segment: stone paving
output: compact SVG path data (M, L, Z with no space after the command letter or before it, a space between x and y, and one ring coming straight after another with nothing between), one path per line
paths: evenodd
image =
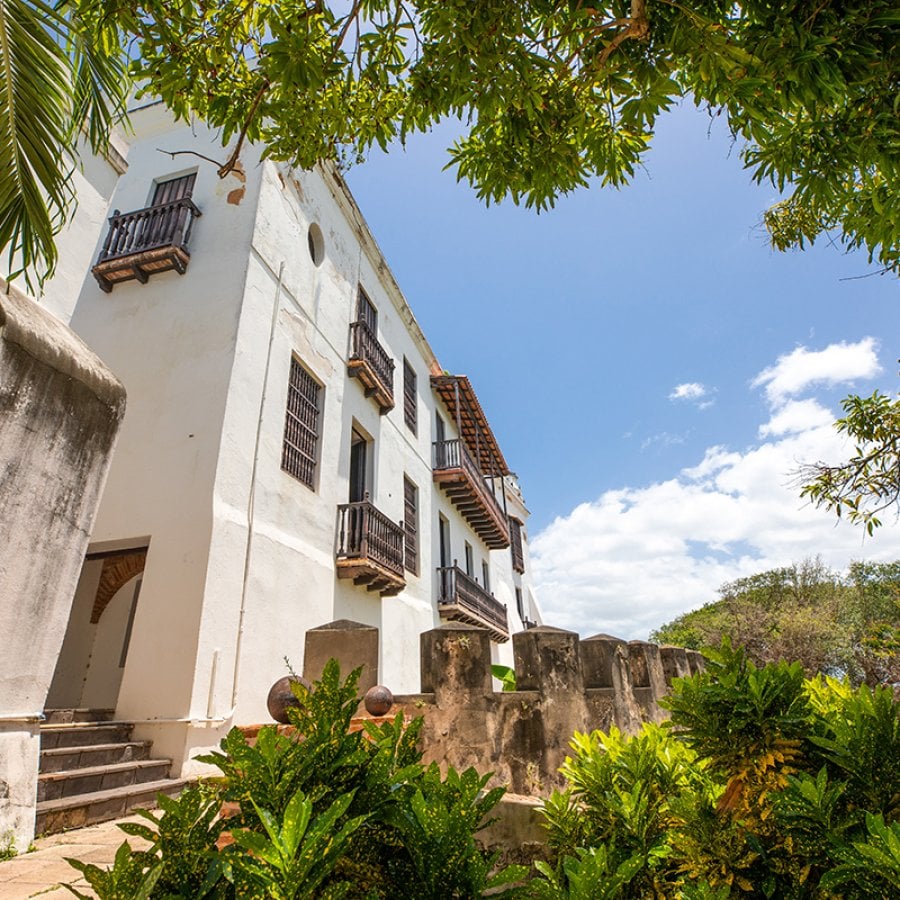
M144 840L125 835L116 825L120 822L146 821L138 816L132 816L127 818L39 838L35 841L33 850L0 863L0 900L24 900L35 897L45 900L61 900L74 897L62 884L70 884L89 897L94 895L78 871L66 863L66 858L74 858L103 867L111 866L116 851L124 839L136 849L148 846Z

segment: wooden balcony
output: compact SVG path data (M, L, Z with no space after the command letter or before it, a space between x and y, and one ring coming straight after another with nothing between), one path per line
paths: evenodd
M366 396L374 398L380 409L382 415L394 408L393 376L395 363L381 345L367 323L363 321L357 321L350 324L352 352L348 363L349 376L358 378L364 387Z
M116 284L130 280L146 283L151 275L171 270L184 274L191 255L187 249L194 221L202 213L188 197L170 202L127 213L116 210L109 220L110 228L97 262L91 270L103 291L110 292Z
M458 439L433 442L433 478L442 488L489 549L504 549L510 546L509 524L507 518L490 485L470 454L464 442Z
M509 638L509 631L506 607L500 603L471 577L455 566L438 568L438 610L442 618L464 622L486 628L491 632L492 639L498 642L506 642Z
M359 502L340 505L338 509L338 545L336 555L337 574L339 578L352 578L355 585L365 585L369 591L378 592L382 597L395 595L401 592L405 586L404 563L404 532L402 526L392 521L367 500Z

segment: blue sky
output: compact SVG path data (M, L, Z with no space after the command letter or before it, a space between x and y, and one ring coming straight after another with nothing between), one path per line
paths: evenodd
M854 558L900 558L897 525L885 526L873 541L802 504L789 484L790 472L804 459L842 452L829 425L847 392L896 391L900 300L896 278L871 274L863 254L846 255L824 244L802 253L776 254L767 246L759 215L776 197L771 187L752 185L720 123L687 105L662 120L645 170L621 192L593 187L562 199L554 210L540 214L507 203L487 208L443 166L454 133L450 125L350 171L347 180L444 368L471 378L511 467L518 472L532 516L529 531L537 587L547 622L587 633L605 631L636 638L680 612L716 598L715 587L727 580L817 554L838 569Z

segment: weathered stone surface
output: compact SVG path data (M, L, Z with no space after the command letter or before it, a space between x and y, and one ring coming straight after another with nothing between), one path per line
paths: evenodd
M311 683L320 679L326 663L332 658L337 659L344 677L357 667L362 667L358 689L364 693L379 682L379 632L377 628L342 619L308 630L305 637L304 678Z
M124 407L124 388L100 360L63 324L15 288L0 282L0 548L0 633L3 637L3 652L0 656L0 779L13 787L0 800L0 834L12 833L18 846L27 847L33 835L38 758L37 721L43 708L61 646L76 585Z
M696 674L704 670L705 666L705 661L703 655L699 651L693 650L687 650L686 653L687 660L690 668L690 675Z
M489 631L460 623L449 623L421 635L422 694L394 696L394 707L409 717L423 717L422 744L425 762L437 762L444 770L451 765L460 770L473 766L483 772L492 771L491 785L505 785L512 794L543 797L564 784L559 770L569 752L569 741L575 731L608 730L613 724L626 733L636 734L644 721L664 718L657 701L668 691L662 653L657 645L639 641L627 642L603 634L581 641L576 633L543 626L513 635L517 691L493 692ZM498 828L518 828L513 819L532 822L531 812L516 808L510 814L514 818ZM666 655L667 665L687 666L688 658L683 652Z
M421 665L423 692L433 692L438 706L448 709L462 704L472 705L492 696L493 692L491 671L490 636L488 630L462 623L450 622L437 629L426 632L421 636Z
M670 687L674 678L688 677L692 674L688 658L688 652L683 648L671 646L660 646L660 653L666 684Z

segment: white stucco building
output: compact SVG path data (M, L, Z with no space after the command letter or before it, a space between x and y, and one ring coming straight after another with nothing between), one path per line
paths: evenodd
M51 305L115 372L127 389L126 413L46 706L110 708L174 763L174 774L191 774L193 754L216 743L232 725L266 721L266 690L286 672L285 658L301 672L306 630L342 618L380 628L379 680L397 693L419 690L419 635L448 618L462 618L491 628L495 661L512 663L509 634L541 619L531 585L524 501L468 377L450 375L436 358L344 182L330 166L302 172L260 158L260 148L244 148L241 169L221 180L209 158L224 155L216 140L198 127L175 126L161 103L133 111L128 166L112 196L113 223L100 234L94 261L73 305L54 295Z

